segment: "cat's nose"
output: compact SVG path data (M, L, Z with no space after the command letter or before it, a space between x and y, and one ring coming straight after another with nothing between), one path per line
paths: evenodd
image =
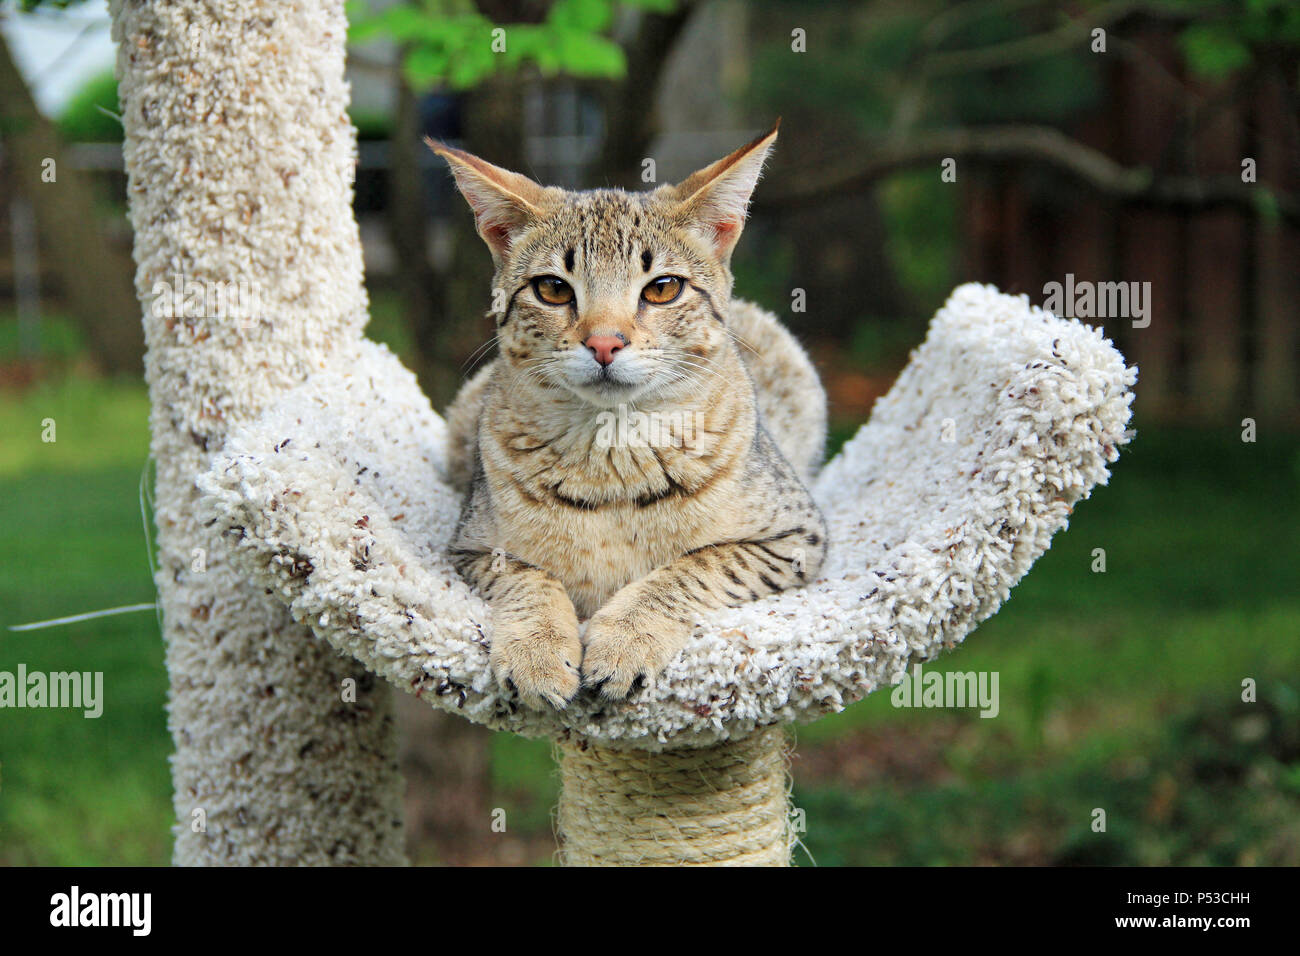
M598 363L604 366L610 365L614 359L615 353L625 347L625 341L621 336L596 334L591 336L585 340L584 344L593 354Z

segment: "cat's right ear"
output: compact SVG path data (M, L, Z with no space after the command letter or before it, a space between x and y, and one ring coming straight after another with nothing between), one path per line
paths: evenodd
M462 194L471 208L475 217L477 230L497 260L504 256L519 233L529 221L538 217L544 200L544 188L529 178L498 167L460 149L426 138L426 145L447 161Z

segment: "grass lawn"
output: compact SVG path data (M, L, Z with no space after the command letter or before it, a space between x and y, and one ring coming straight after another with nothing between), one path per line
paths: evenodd
M1108 485L1076 509L1071 527L968 646L933 663L934 668L999 672L1000 714L983 720L974 711L896 710L884 693L800 731L794 802L808 818L803 841L816 863L1300 863L1300 552L1300 439L1262 432L1256 444L1241 444L1238 433L1142 429ZM104 671L106 707L98 720L65 710L0 710L0 865L167 863L171 814L162 645L155 617L145 612L17 635L0 630L0 669ZM138 501L147 448L147 404L141 387L71 380L0 400L0 626L154 599ZM514 827L546 832L555 786L547 744L497 735L493 741L493 805L506 808ZM1257 683L1257 703L1240 701L1247 677ZM1106 549L1106 573L1091 571L1095 548ZM56 442L41 442L42 422L55 419ZM1090 827L1098 808L1106 812L1106 833Z
M79 710L0 710L0 864L145 864L166 862L170 855L170 783L167 759L170 749L163 708L167 682L156 616L139 613L28 633L0 632L0 670L13 672L19 662L40 671L104 671L104 705L101 717L88 720ZM59 388L41 388L0 404L0 553L5 557L0 582L0 627L155 599L138 501L140 480L147 453L147 401L141 386L109 386L72 378ZM42 423L53 418L55 442L41 442Z

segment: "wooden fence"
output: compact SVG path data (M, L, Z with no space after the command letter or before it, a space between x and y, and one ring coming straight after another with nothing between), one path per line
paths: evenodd
M1292 425L1300 424L1300 337L1297 333L1300 297L1300 229L1260 208L1177 205L1112 198L1078 182L1028 166L977 169L964 190L964 273L1043 303L1057 284L1150 283L1150 316L1094 318L1140 368L1137 409L1145 418L1222 424L1248 418ZM1125 165L1178 176L1242 176L1244 160L1253 160L1258 187L1300 193L1300 146L1296 111L1277 72L1259 68L1237 89L1200 86L1181 74L1173 36L1153 28L1138 37L1109 65L1105 106L1069 132Z

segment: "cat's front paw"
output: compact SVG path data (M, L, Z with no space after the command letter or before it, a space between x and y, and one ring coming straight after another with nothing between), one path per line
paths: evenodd
M585 650L582 662L582 677L584 685L598 688L601 695L610 699L625 699L639 678L651 681L663 670L689 640L692 628L685 623L635 605L621 610L616 608L617 600L593 616L587 625Z
M583 653L576 618L571 612L568 618L558 615L552 618L505 620L494 625L489 660L498 680L503 686L515 688L525 705L541 709L545 703L561 710L577 692L580 685L579 665Z

